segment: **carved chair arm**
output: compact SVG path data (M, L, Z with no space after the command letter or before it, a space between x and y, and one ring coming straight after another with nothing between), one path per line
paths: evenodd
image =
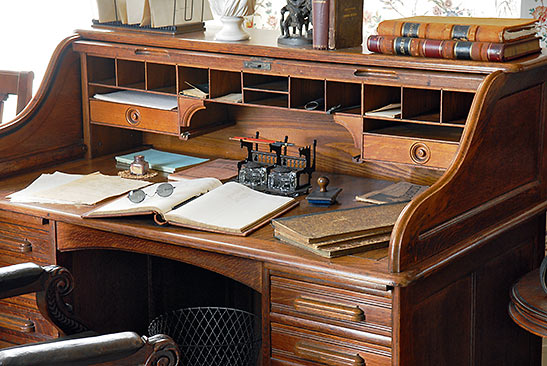
M166 366L173 366L177 365L180 357L178 348L172 339L163 335L146 338L132 332L121 332L112 334L83 338L71 339L20 346L0 350L0 366L70 366L91 365L99 363L116 361L116 365L138 365L153 366L159 365ZM146 362L136 362L133 356L138 354L140 358L145 355Z
M59 329L63 333L68 335L87 331L88 327L84 325L82 321L73 314L71 306L65 302L65 298L72 292L74 282L71 274L65 268L58 266L40 266L33 263L24 263L0 268L0 298L5 298L22 295L28 293L36 293L36 301L39 309L42 315Z
M46 275L45 270L40 266L33 263L24 263L0 268L0 298L8 298L28 293L42 291L44 285L43 276Z

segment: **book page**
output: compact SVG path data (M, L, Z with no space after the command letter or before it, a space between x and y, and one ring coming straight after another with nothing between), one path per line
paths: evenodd
M173 193L167 197L161 197L155 193L157 188L161 183L154 184L142 189L146 194L145 199L139 203L135 203L129 200L127 194L84 215L84 217L117 216L121 215L157 212L163 215L174 207L194 197L214 189L222 185L220 181L214 178L202 178L200 179L190 180L170 183L174 188Z
M220 187L166 214L165 218L168 222L172 222L200 227L239 233L245 231L254 224L292 203L295 199L288 197L271 195L259 192L235 182L229 182Z

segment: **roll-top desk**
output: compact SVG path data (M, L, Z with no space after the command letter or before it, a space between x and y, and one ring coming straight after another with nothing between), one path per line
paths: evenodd
M214 42L209 33L169 36L90 30L83 30L59 44L35 98L16 119L0 128L0 264L5 265L26 261L63 264L73 270L78 286L74 294L75 309L98 330L134 329L143 333L150 318L179 305L213 304L242 305L261 316L263 341L261 365L539 365L540 340L515 326L506 312L511 284L538 265L544 253L545 211L547 204L546 93L547 61L541 54L505 64L411 58L367 54L360 49L325 51L276 47L276 33L254 32L250 41L234 44ZM87 207L12 203L3 197L20 189L44 172L92 173L116 174L113 155L152 145L158 149L202 156L241 159L244 153L229 136L253 136L257 130L266 138L281 139L286 135L300 146L317 139L317 169L330 176L332 184L343 188L337 208L356 206L352 197L400 180L432 186L408 205L398 219L387 248L329 260L274 240L269 225L244 238L154 225L149 218L81 219ZM0 303L0 343L6 345L46 339L58 334L37 316L30 297ZM178 109L165 111L96 100L94 94L128 90L178 97ZM391 119L366 113L390 103L401 103L401 115ZM208 84L209 96L203 100L181 95L187 84ZM321 211L304 201L287 215ZM321 98L325 101L318 110L304 110L305 103ZM240 92L241 102L227 101L223 96Z

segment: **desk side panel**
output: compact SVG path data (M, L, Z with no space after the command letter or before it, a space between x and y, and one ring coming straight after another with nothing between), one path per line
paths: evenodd
M72 51L71 43L78 37L69 37L59 44L53 55L42 83L35 96L24 110L12 121L0 127L0 170L3 175L9 175L66 160L82 156L84 152L84 146L82 142L82 122L79 56Z
M540 215L523 223L486 243L480 248L459 258L435 273L406 287L395 287L394 292L394 311L398 314L394 318L394 365L531 365L540 365L541 340L517 326L510 318L508 312L509 296L512 285L522 276L536 266L543 253L533 245L545 234L545 215Z
M544 211L545 189L545 111L545 83L547 73L543 67L516 74L494 73L487 77L474 99L457 157L444 176L427 191L408 205L396 224L390 245L390 268L394 273L412 269L425 271L427 266L437 266L442 262L473 245L479 245L486 238L502 232L524 220Z

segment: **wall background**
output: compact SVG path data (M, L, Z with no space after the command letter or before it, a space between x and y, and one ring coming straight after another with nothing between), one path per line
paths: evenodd
M18 0L14 1L0 0L0 34L2 34L2 44L0 48L0 69L9 70L33 71L35 75L34 84L34 92L38 89L52 53L62 39L72 34L75 29L89 27L92 19L98 17L94 0ZM543 48L547 37L547 0L364 0L363 29L364 37L374 33L377 25L381 20L418 15L501 17L524 17L541 19L539 33L543 38ZM246 19L246 26L258 28L273 29L279 28L280 10L287 0L256 0L255 14ZM11 97L5 106L4 121L9 121L15 114L15 101Z

